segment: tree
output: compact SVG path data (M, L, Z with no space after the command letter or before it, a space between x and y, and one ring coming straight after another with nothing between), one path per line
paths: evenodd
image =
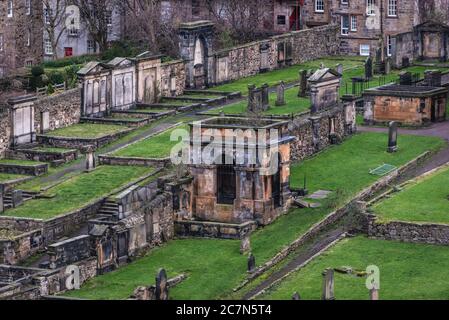
M111 21L113 12L117 7L119 3L115 0L72 0L74 5L78 6L82 20L86 25L88 31L93 40L98 44L100 52L104 52L108 47L108 39L110 32Z
M418 0L418 6L419 18L420 22L432 21L441 23L445 24L449 24L449 0Z
M68 17L66 10L67 6L66 0L43 0L44 12L44 30L51 44L53 54L52 57L55 61L58 57L57 53L58 53L57 49L60 39L63 34L67 29L66 21Z

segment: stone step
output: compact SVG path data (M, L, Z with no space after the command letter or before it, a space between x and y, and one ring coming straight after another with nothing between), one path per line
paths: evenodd
M113 215L114 215L118 214L118 210L109 210L101 208L97 213L98 214Z

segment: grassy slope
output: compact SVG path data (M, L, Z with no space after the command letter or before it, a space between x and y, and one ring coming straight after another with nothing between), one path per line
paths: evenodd
M8 210L4 213L6 216L34 218L39 219L49 219L64 213L67 213L83 206L94 200L102 197L113 191L117 188L145 174L150 172L155 169L144 167L129 167L107 166L101 166L91 173L84 173L68 180L48 190L48 195L55 195L50 199L36 199L28 201L21 206L12 210Z
M244 94L246 94L248 90L248 84L253 84L257 86L260 86L267 82L271 86L275 85L281 80L287 83L297 81L299 80L299 70L315 69L319 68L322 62L325 66L334 67L341 62L346 68L363 65L363 59L356 57L351 57L350 61L347 57L330 57L307 62L289 67L255 75L237 80L230 83L211 88L211 90L232 91L240 91Z
M114 153L114 156L129 157L156 158L161 158L170 156L170 152L173 146L179 143L179 140L175 141L170 141L171 134L174 130L179 129L183 129L188 130L188 125L181 125L179 126L168 130L162 133L152 137L131 145Z
M68 127L57 129L46 134L46 135L51 136L69 137L86 138L96 138L111 134L112 134L128 129L124 126L116 125L94 124L80 123Z
M143 258L114 272L93 279L86 284L80 291L67 293L67 295L91 299L123 299L128 297L138 285L148 285L154 283L154 277L158 268L165 267L171 277L180 273L188 273L189 278L185 281L171 290L171 294L174 299L214 299L226 296L245 276L246 258L239 254L239 242L226 240L177 240L171 241L160 248L156 248ZM274 223L255 232L251 238L251 245L259 265L271 258L281 249L306 231L315 223L320 220L332 210L324 206L318 209L293 210L287 215L281 217ZM327 170L325 177L313 182L313 188L327 188L331 182L335 188L347 188L351 191L356 191L370 182L376 177L368 177L361 183L348 185L347 179L335 179L331 176L336 172L344 172L352 174L348 168L345 161L328 161L334 158L333 153L339 154L336 158L343 159L350 157L357 157L361 163L365 157L363 153L367 145L376 140L373 135L379 136L377 144L382 144L381 153L386 145L386 137L382 134L362 134L355 137L341 145L331 149L306 162L306 166L313 168L317 162L322 171ZM414 151L394 154L393 158L398 158L397 162L404 163L428 148L422 142L418 148L409 148ZM440 144L439 140L425 140L430 147ZM402 146L407 149L412 142L411 138L407 144L402 140ZM301 170L302 166L294 166L293 171ZM345 146L350 143L353 149ZM349 157L343 154L349 152ZM359 163L359 168L364 165Z
M422 153L428 150L435 150L445 145L444 141L438 138L403 135L399 135L398 140L399 152L391 154L386 151L388 139L387 134L379 133L365 133L355 135L342 145L328 149L314 158L292 166L291 171L291 185L295 187L302 187L303 183L304 174L306 174L307 182L307 187L311 192L321 188L332 190L342 189L346 193L351 194L374 182L379 177L369 174L369 170L377 167L385 163L391 164L397 166L403 164Z
M419 180L406 188L406 189L394 195L390 198L386 199L374 206L375 214L379 216L382 220L394 220L420 222L426 222L449 223L449 204L448 197L449 193L448 189L449 181L449 169L446 168L428 177L423 180Z
M352 239L346 239L313 261L303 269L286 278L281 284L259 298L262 299L291 299L292 294L297 290L300 294L302 299L320 299L322 287L322 272L327 268L333 268L345 266L350 266L357 270L365 270L368 265L377 265L380 270L380 296L381 300L392 299L449 299L449 247L439 246L403 243L399 242L378 240L371 240L360 236ZM369 294L365 286L365 279L335 273L335 295L338 300L349 299L353 300L360 299L368 299Z
M0 183L5 183L9 181L15 180L28 177L29 176L16 174L0 173Z

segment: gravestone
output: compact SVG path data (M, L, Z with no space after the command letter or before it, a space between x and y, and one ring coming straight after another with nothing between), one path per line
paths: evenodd
M298 97L306 97L307 91L307 70L300 70L299 75L300 73L300 84L299 88Z
M86 171L89 172L95 169L96 165L95 157L95 153L92 151L90 151L86 153Z
M275 103L276 106L282 106L286 104L285 101L285 85L283 81L282 80L278 86L277 85L276 91L277 95L277 99Z
M254 85L248 85L248 102L247 111L250 112L255 112L255 113L267 110L269 106L268 103L269 103L268 98L268 86L267 84L265 88L265 85L260 88L258 88Z
M256 262L255 257L251 252L248 258L248 272L250 273L254 272L256 267Z
M370 56L366 59L365 64L365 79L371 79L373 76L373 62L371 56Z
M402 57L402 68L406 68L410 67L410 61L409 57Z
M397 123L393 121L389 123L389 131L388 150L386 150L390 153L392 153L396 152L398 148L397 145L397 136L398 132Z
M251 251L250 237L249 234L247 234L241 239L240 248L240 253L242 254L246 254L246 253Z
M47 111L43 112L41 112L40 127L40 133L43 134L47 132L50 128L50 119L49 112Z
M412 85L412 74L409 72L401 72L399 75L399 79L400 85Z
M157 300L168 300L168 286L167 277L165 269L159 269L158 273L156 277L156 281L155 298Z
M23 203L23 194L22 190L13 190L12 193L12 207L15 208L19 206Z
M262 110L265 111L269 109L269 85L265 83L266 84L263 84L261 88L262 96Z
M301 300L301 298L298 292L295 292L292 297L292 300Z
M340 62L340 64L337 64L336 69L337 72L342 75L343 73L343 66Z
M335 300L334 291L334 270L329 268L324 271L323 276L323 289L322 300Z
M251 112L257 109L256 107L256 103L255 96L256 86L252 84L249 84L248 87L248 103L247 110Z
M392 60L391 58L387 58L385 61L385 74L387 75L391 73L392 65Z

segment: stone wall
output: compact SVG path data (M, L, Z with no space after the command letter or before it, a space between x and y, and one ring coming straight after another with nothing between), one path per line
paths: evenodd
M240 224L230 224L214 222L191 221L187 221L177 220L175 223L175 228L176 236L181 237L191 237L208 238L235 239L241 239L250 233L257 228L257 224L251 221Z
M185 65L182 60L176 60L161 64L161 95L164 97L168 97L173 96L182 95L184 91L186 80Z
M3 157L5 152L9 147L11 142L11 118L10 109L6 106L0 106L0 156Z
M250 76L255 75L261 72L268 71L283 67L289 65L301 63L326 56L331 56L339 53L339 41L338 37L339 29L338 25L330 25L298 31L294 31L289 33L269 38L265 40L250 43L236 47L215 52L210 55L208 59L208 81L209 85L215 85Z
M41 114L47 112L49 117L48 126L45 131L69 126L78 123L80 119L81 103L81 96L80 89L75 88L56 95L45 96L39 99L34 102L35 112L35 124L36 132L40 133L42 128L41 119Z
M420 243L432 244L449 245L449 225L429 223L413 223L397 221L394 221L386 223L380 223L376 221L376 217L374 215L370 215L368 226L368 235L373 238L389 240L396 240L405 242Z
M13 265L17 264L23 260L34 254L39 250L43 249L43 242L42 231L43 230L39 229L34 231L24 233L12 238L8 239L0 239L0 263L4 264Z
M48 247L48 253L50 257L50 268L54 269L81 261L90 257L90 239L88 235L83 235L53 244Z

